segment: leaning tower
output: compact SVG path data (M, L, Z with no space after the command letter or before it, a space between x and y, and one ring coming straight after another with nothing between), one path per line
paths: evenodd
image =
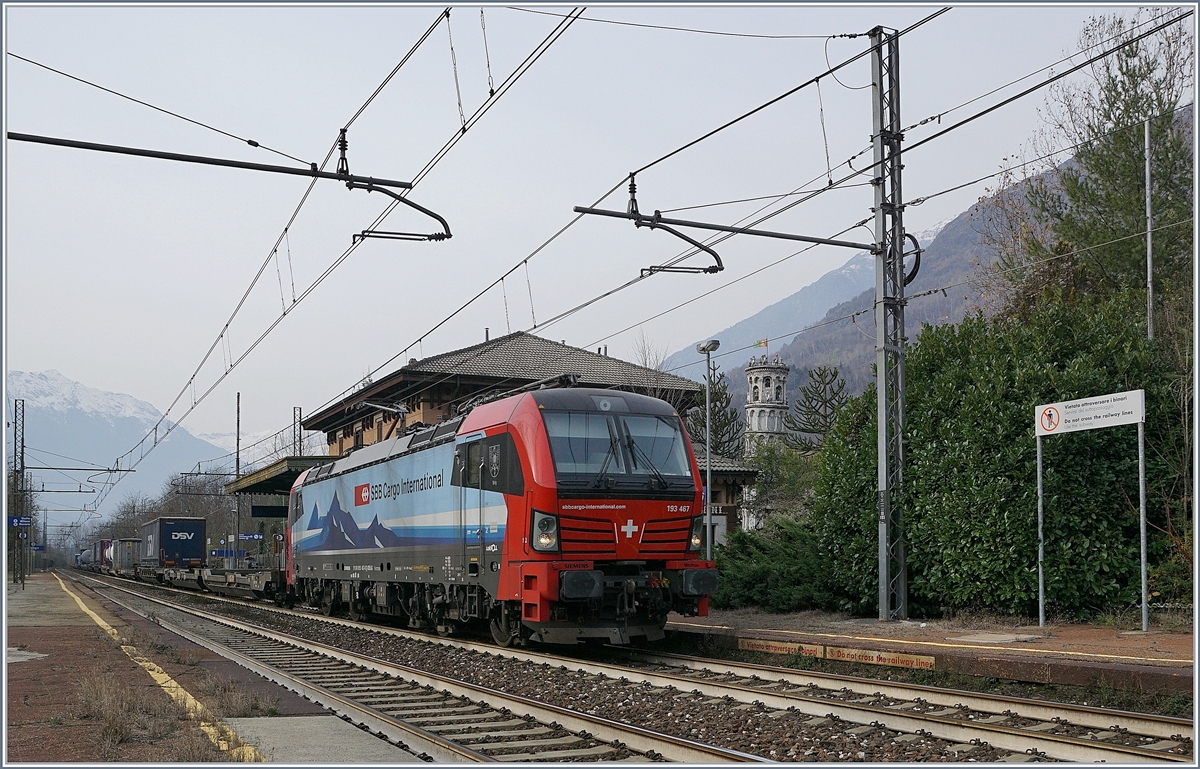
M785 433L784 418L788 411L786 388L789 369L778 354L771 360L765 355L751 359L745 370L748 381L748 388L746 406L745 452L747 456L752 455L758 443L781 439Z

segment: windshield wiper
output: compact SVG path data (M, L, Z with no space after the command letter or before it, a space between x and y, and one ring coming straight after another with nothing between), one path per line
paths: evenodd
M628 445L630 450L633 468L637 469L637 455L641 455L647 468L653 475L660 485L661 489L668 489L668 484L665 478L657 468L646 453L636 442L632 435L628 435Z
M598 472L594 478L591 485L597 489L603 486L608 487L615 484L615 480L607 478L606 474L609 464L613 458L617 456L618 439L613 431L612 423L608 423L607 425L610 436L610 443L608 451Z

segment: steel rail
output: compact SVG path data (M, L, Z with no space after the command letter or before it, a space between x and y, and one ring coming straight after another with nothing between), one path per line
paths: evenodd
M794 692L775 692L744 683L721 682L639 670L637 674L657 686L694 687L702 693L715 697L729 696L742 702L759 702L768 707L794 710L818 717L832 717L853 723L874 725L905 732L922 733L960 743L969 743L973 740L985 741L995 747L1020 753L1032 749L1058 760L1092 762L1127 762L1134 760L1153 762L1192 762L1192 756L1177 755L1140 747L1108 744L1095 738L1084 738L1043 733L1029 727L1024 728L951 717L948 711L957 710L952 704L931 712L913 712L900 709L922 704L910 700L890 706L872 703L880 698L866 692L857 700L836 700ZM992 716L1007 720L1009 715ZM1032 726L1045 727L1044 722ZM1051 720L1050 727L1059 726Z
M347 627L369 629L411 639L457 647L534 663L567 664L581 671L617 678L635 675L658 687L693 688L709 695L802 712L817 717L835 717L852 723L875 724L901 731L926 733L933 737L965 743L973 739L984 740L1001 749L1024 752L1031 747L1051 757L1071 761L1110 761L1191 762L1192 757L1132 746L1110 745L1099 740L1040 733L1031 729L950 718L943 711L938 714L897 711L898 705L890 707L767 690L751 683L717 682L679 674L647 672L643 669L458 640L431 638L427 635L353 621L303 613L315 620ZM1127 729L1138 735L1166 739L1180 735L1192 740L1192 722L1183 719L1042 702L1002 696L995 697L919 685L899 685L868 678L808 672L676 655L635 652L629 655L689 669L714 672L714 665L728 674L763 679L765 674L797 686L819 686L829 688L854 685L871 692L860 699L875 700L874 694L955 709L959 706L1008 717L1001 709L1020 708L1018 716L1049 723L1092 728L1107 732L1114 727ZM273 607L258 607L275 612L292 614Z
M1020 709L1020 716L1045 721L1064 719L1075 725L1107 729L1113 725L1113 718L1119 718L1121 726L1142 735L1166 738L1178 735L1194 740L1194 721L1180 718L1026 699L1002 695L988 695L917 684L900 685L885 681L828 673L817 673L773 666L723 661L678 654L637 651L622 652L630 657L650 663L711 672L720 672L767 681L785 680L793 686L807 686L815 684L824 688L835 688L861 686L894 698L913 699L915 694L929 703L949 707L965 706L973 710L998 714L1006 710Z
M965 744L978 739L1005 750L1024 752L1031 748L1059 760L1092 762L1103 761L1192 762L1192 757L1132 746L1111 745L1099 740L1042 733L1031 729L952 718L945 711L957 707L948 703L936 712L926 713L907 712L896 708L919 704L904 687L892 686L892 697L908 701L894 706L875 705L861 700L877 700L873 693L882 691L881 682L859 678L858 683L872 690L857 701L843 701L791 692L775 692L748 684L713 681L675 674L647 671L642 669L571 659L570 665L585 672L616 677L634 675L655 686L687 690L689 686L711 697L729 697L741 702L754 703L783 710L793 710L817 717L834 717L849 722L875 725L910 733L924 732L938 738ZM542 661L529 653L496 648L491 653L529 661ZM1029 701L1007 698L1025 708ZM1108 731L1112 722L1098 728ZM1041 720L1037 717L1020 713L1024 717ZM1048 722L1058 727L1051 716ZM560 658L554 658L559 665L564 661Z
M112 583L102 582L105 587L134 595L141 599L215 623L363 668L406 680L420 686L432 687L473 701L488 700L493 708L504 707L514 712L525 713L545 723L555 722L568 730L587 733L602 741L619 741L635 751L657 753L670 760L691 763L720 762L768 762L766 758L693 741L503 692L470 684L402 665L350 652L316 642L259 627L191 607L183 607ZM204 645L216 653L226 656L226 646ZM129 610L142 613L122 603ZM165 622L160 618L155 618L161 625Z
M496 760L397 719L277 668L260 662L251 657L187 629L157 615L153 620L158 625L271 681L284 686L339 715L364 725L374 733L385 735L388 740L403 744L418 760L422 752L437 762L491 762ZM135 613L145 617L143 612L116 597L106 596L112 601ZM140 599L170 605L165 602L136 593ZM175 606L170 607L177 611L189 611ZM117 586L107 586L113 589L124 589Z

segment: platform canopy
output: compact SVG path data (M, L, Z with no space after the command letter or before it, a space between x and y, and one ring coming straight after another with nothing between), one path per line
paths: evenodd
M297 478L303 471L333 461L329 455L309 456L286 457L256 471L240 477L226 484L224 488L226 494L237 495L288 495L292 486Z

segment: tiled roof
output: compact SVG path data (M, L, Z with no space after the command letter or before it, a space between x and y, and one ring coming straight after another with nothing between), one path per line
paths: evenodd
M411 362L398 372L412 372L510 378L517 380L536 381L565 374L578 374L580 386L664 389L701 393L704 387L698 382L557 342L519 331L477 345Z
M452 381L463 389L457 397L491 391L513 389L566 374L578 375L578 385L629 390L665 399L684 410L703 400L703 385L696 381L567 345L524 332L516 332L480 344L418 360L412 358L407 365L361 388L307 417L303 422L305 429L329 431L363 415L348 416L350 404L375 398L405 398L433 383Z
M712 457L712 468L714 473L720 472L751 473L758 474L758 468L741 461L714 453ZM706 459L705 444L701 442L693 442L693 448L701 474L705 473Z

